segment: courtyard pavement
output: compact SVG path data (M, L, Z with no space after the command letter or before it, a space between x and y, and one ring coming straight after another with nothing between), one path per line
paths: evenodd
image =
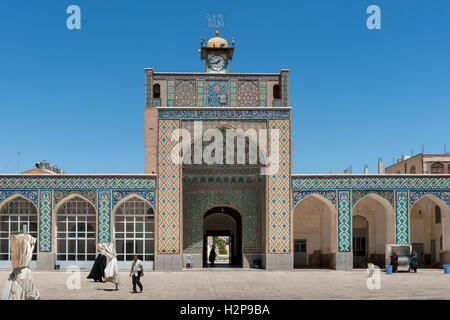
M89 272L82 270L80 274L80 289L69 290L65 284L70 274L63 270L51 272L35 271L33 273L42 299L170 299L181 300L212 299L217 300L254 299L378 299L450 299L450 274L444 274L442 269L419 269L417 274L411 273L399 273L388 275L380 270L380 289L368 289L366 284L367 276L366 270L341 271L329 270L305 269L290 271L270 271L250 269L195 269L171 272L147 271L141 281L144 287L143 293L133 294L131 288L131 279L128 272L120 272L121 287L115 292L113 283L96 283L86 278ZM0 270L0 290L2 291L9 274L10 270Z

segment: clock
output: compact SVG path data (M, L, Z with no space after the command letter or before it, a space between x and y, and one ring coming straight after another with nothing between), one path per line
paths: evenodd
M224 57L220 55L211 55L209 58L209 67L214 71L218 72L223 70L226 64L226 61Z

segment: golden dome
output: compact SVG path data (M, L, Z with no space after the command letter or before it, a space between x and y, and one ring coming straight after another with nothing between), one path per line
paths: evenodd
M218 30L216 30L216 37L209 39L207 43L207 47L210 48L228 48L228 44L226 40L222 38L218 37Z

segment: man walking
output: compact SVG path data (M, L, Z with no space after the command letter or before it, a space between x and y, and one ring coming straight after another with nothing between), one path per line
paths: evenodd
M143 290L143 286L140 281L140 277L144 275L143 264L141 260L139 260L137 255L133 256L133 261L130 272L130 276L132 277L133 291L133 293L137 293L136 289L136 285L138 285L141 293Z

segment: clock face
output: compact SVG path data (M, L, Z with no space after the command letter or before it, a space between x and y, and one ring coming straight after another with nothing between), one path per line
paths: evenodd
M223 56L219 56L212 55L209 59L209 65L211 69L215 71L219 71L223 69L225 66L225 59Z

